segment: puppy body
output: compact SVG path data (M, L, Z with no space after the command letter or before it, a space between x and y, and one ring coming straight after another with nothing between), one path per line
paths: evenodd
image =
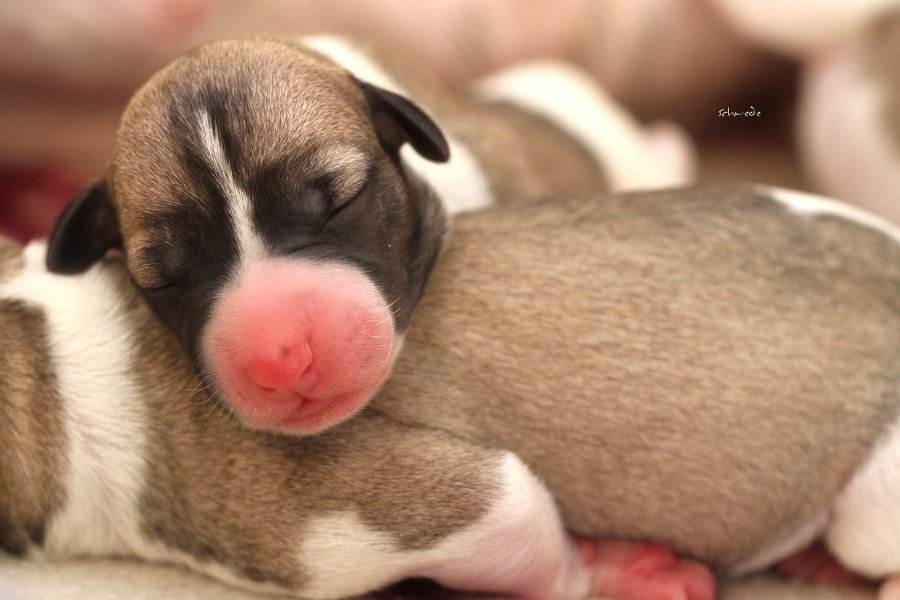
M881 528L892 538L894 506L884 498L884 517L867 521L882 490L896 489L897 469L889 430L897 415L897 297L900 269L896 229L863 213L792 192L707 190L604 198L600 206L539 207L523 221L514 213L495 213L492 224L449 248L407 338L407 352L372 409L411 423L429 424L484 443L513 448L543 479L559 503L565 521L575 532L602 532L661 542L733 572L756 568L800 548L827 529L835 551L850 567L875 575L898 570L883 563L896 556L872 531ZM844 487L868 455L875 463L851 487ZM409 387L429 392L419 404L404 401ZM515 246L497 242L516 233ZM472 243L478 233L494 243ZM875 442L885 445L871 456Z
M3 357L11 365L0 409L5 440L0 460L2 542L6 549L60 555L128 554L179 562L231 581L328 599L363 592L409 576L428 576L455 587L546 597L582 597L599 589L596 574L562 533L563 525L580 535L660 540L728 571L753 570L783 557L822 532L847 565L877 575L900 571L891 561L893 508L887 497L900 485L894 454L900 338L897 333L900 252L895 231L840 205L781 191L705 188L618 197L585 198L463 216L408 335L408 348L390 381L370 408L331 433L309 438L284 438L239 429L217 411L167 331L158 326L115 263L102 263L78 278L46 274L40 246L30 247L23 259L7 245L0 294L7 331Z
M169 334L149 314L118 264L104 263L77 277L52 276L43 269L43 247L36 243L9 260L24 264L1 285L4 326L4 394L0 403L4 442L0 460L0 542L5 551L51 557L127 555L184 564L229 582L270 591L290 591L311 598L337 598L361 593L413 575L431 576L449 585L511 591L537 597L586 597L590 581L587 570L578 568L574 547L565 537L550 496L514 455L460 441L445 433L403 426L376 415L352 421L340 434L295 441L238 429L212 406ZM529 553L493 564L500 574L481 573L470 552L485 556L496 544L529 547ZM413 495L422 506L406 506Z

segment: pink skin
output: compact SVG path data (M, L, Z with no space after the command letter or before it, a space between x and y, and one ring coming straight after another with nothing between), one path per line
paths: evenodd
M613 540L601 540L587 544L587 555L593 564L593 590L596 596L629 600L715 600L715 578L706 567L696 562L677 558L671 550L660 545ZM585 547L586 542L579 542L580 546Z
M268 259L247 266L234 285L228 287L219 298L203 336L203 356L223 398L244 424L254 428L293 434L307 434L319 432L345 420L360 410L377 391L389 374L395 337L390 311L374 284L358 270L341 264L284 259Z
M582 538L574 539L577 564L567 569L569 577L580 578L580 572L587 570L591 588L587 590L589 598L614 598L618 600L716 600L716 582L709 569L697 562L678 558L671 550L660 545L608 539L594 541ZM437 593L432 590L428 593L408 596L395 592L386 592L375 596L375 600L401 600L426 597L432 600L494 600L494 596L447 590ZM545 600L549 598L570 598L572 590L560 593L551 591L554 587L550 582L528 581L528 574L522 574L520 589L528 590L513 597L519 600ZM478 586L469 582L468 587L478 590ZM502 562L496 568L502 568Z
M863 583L866 579L841 565L822 542L817 542L806 548L796 553L779 563L777 570L780 574L812 583L831 585L847 585Z
M895 576L890 578L879 588L878 595L878 600L900 600L900 576Z

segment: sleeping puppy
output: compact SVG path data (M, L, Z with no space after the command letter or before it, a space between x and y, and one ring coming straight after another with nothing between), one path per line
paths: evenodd
M48 266L52 272L80 272L114 246L123 250L131 276L152 308L174 331L203 377L239 419L259 428L296 433L314 433L349 417L370 399L386 377L439 250L447 214L552 194L603 189L607 178L618 188L677 181L628 118L578 73L544 64L509 71L482 83L479 102L465 101L408 68L388 69L342 39L321 37L294 43L262 39L221 42L200 47L163 70L136 94L123 118L105 179L85 192L62 214L49 243ZM243 311L254 323L276 325L237 354L221 336L222 316ZM262 297L247 300L257 308L235 305L235 292L265 282L278 282L278 303ZM553 89L561 106L533 101L536 89ZM446 137L427 114L405 96L407 92L433 112L448 131ZM246 418L264 405L268 420Z
M309 438L270 436L236 427L220 415L193 373L167 333L159 330L116 266L103 263L79 277L55 277L44 272L40 248L26 253L25 267L6 267L0 293L10 311L4 408L3 443L4 531L23 549L43 540L48 554L130 553L189 564L230 580L274 582L312 598L360 593L410 575L429 576L450 586L540 597L577 597L602 588L612 596L647 598L667 585L695 599L710 589L692 565L674 563L670 554L597 543L579 546L561 534L561 526L581 537L654 540L730 574L761 570L821 537L846 566L875 578L900 572L896 466L900 369L900 233L875 217L825 199L782 190L711 187L618 196L592 196L462 215L415 316L395 372L369 408L337 429ZM239 346L242 324L232 319L222 334ZM619 566L582 570L595 559ZM264 405L247 419L268 420Z
M180 564L244 588L322 599L353 597L412 577L433 579L447 587L539 599L587 599L598 595L633 600L713 600L713 582L708 570L659 546L626 542L578 540L566 533L550 493L513 452L472 442L432 428L414 426L368 411L335 430L308 438L274 436L237 427L217 411L170 332L159 323L130 284L122 264L114 258L102 261L79 276L57 276L45 271L45 246L36 243L24 250L0 238L0 546L12 554L51 558L119 555ZM410 388L410 401L423 400Z

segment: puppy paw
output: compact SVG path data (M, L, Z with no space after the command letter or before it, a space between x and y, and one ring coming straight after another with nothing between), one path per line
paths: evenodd
M863 577L851 571L842 565L838 561L821 542L817 542L807 548L792 555L778 564L777 569L778 573L785 576L798 579L812 583L832 585L846 585L860 583L866 581ZM900 599L900 587L896 598Z
M656 544L646 544L609 540L602 540L594 543L594 593L602 597L612 597L624 600L714 600L716 595L714 578L709 570L698 562L680 559L669 549Z

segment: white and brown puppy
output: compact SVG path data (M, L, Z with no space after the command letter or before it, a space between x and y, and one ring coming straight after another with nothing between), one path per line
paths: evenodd
M167 332L159 329L116 267L103 263L78 278L46 274L40 248L25 254L25 269L7 268L0 294L7 309L3 430L4 532L22 547L41 539L48 554L121 552L185 563L233 580L275 582L313 598L353 594L412 574L432 577L452 586L551 597L565 596L588 579L559 525L580 536L655 540L731 574L760 570L822 536L847 566L875 577L900 572L897 446L900 439L900 233L875 217L821 198L768 189L703 188L564 200L463 215L419 307L394 374L367 410L335 430L309 438L278 437L236 428L220 415L203 389L188 393L193 373ZM592 571L615 574L611 592L637 598L664 583L694 599L708 589L693 565L681 565L638 581L621 576L622 552L613 552L613 568ZM605 562L609 545L596 544Z
M45 271L45 246L36 243L24 250L0 238L0 538L0 548L14 554L51 558L121 555L182 564L230 583L253 589L293 593L306 598L347 598L412 577L428 577L452 588L509 594L534 599L587 599L597 595L635 600L713 600L713 582L707 570L658 546L620 542L578 541L564 530L551 495L513 452L459 438L450 432L411 425L368 411L338 429L309 438L279 437L238 427L216 409L169 331L157 321L131 285L121 262L105 260L78 276L57 276Z
M131 276L157 314L173 329L209 385L228 398L235 415L256 427L300 433L316 432L355 413L384 381L437 254L445 227L444 214L539 196L603 189L608 178L617 189L678 181L631 121L578 73L544 64L510 72L482 84L479 103L455 97L436 82L412 75L409 68L393 70L408 75L402 84L366 54L340 38L320 37L293 43L263 39L221 42L200 47L172 63L136 94L124 116L105 179L74 201L62 216L51 238L48 264L54 272L82 271L112 247L123 249ZM221 334L239 314L252 345ZM406 94L435 114L449 134L445 135ZM554 91L555 103L532 98L544 87ZM528 111L510 103L527 103Z

